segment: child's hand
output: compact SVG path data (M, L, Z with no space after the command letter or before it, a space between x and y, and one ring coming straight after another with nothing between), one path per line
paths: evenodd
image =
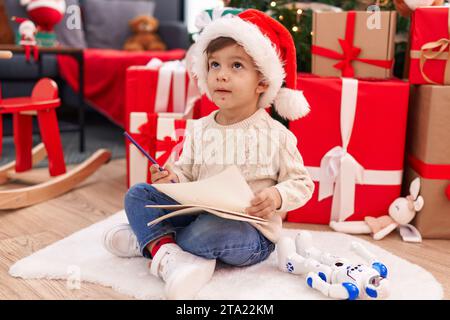
M179 181L178 177L174 172L171 165L169 164L165 165L165 170L161 171L159 169L159 165L155 164L154 164L150 167L151 179L152 183L156 184L163 183L170 183L172 179L178 183Z
M282 202L281 195L275 187L270 187L263 190L259 193L252 199L251 203L251 207L246 208L246 213L255 216L268 219L275 211L281 207Z

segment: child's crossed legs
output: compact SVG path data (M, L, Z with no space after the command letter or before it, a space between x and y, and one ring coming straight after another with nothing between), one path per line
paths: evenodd
M152 204L170 205L179 203L158 190L151 185L143 183L132 186L125 197L125 208L130 225L137 238L143 255L150 258L151 246L161 237L172 235L177 244L184 250L207 259L217 259L225 263L236 266L242 266L251 265L265 260L276 246L266 238L255 228L246 222L224 219L211 214L185 215L169 218L149 228L147 223L172 211L155 208L146 208L145 205Z

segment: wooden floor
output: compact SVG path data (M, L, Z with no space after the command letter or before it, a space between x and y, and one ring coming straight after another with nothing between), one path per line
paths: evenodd
M8 269L15 262L46 246L107 217L122 209L122 202L123 196L126 191L125 174L125 159L112 161L97 172L76 189L56 199L27 208L14 211L0 211L0 299L130 299L104 286L82 283L81 289L73 290L67 289L65 281L33 280L22 280L13 278L8 275ZM445 299L450 299L450 241L438 240L426 240L420 244L403 243L397 233L393 233L386 238L376 244L397 255L423 267L434 275L443 286ZM329 230L328 226L289 224L285 226L315 230ZM364 240L373 241L367 236L361 236ZM41 175L45 176L46 172L42 171Z

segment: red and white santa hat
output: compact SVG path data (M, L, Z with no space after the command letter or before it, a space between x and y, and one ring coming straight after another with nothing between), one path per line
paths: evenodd
M66 9L66 5L65 0L20 0L21 5L26 6L27 6L27 10L32 10L40 8L46 8L53 9L61 13L64 13Z
M34 23L30 20L26 18L18 17L14 16L10 19L20 24L19 27L19 33L23 34L26 30L32 33L33 33L36 31L36 27Z
M203 29L192 49L190 66L192 74L197 78L200 92L206 94L211 100L211 95L207 87L207 74L208 70L206 49L210 42L219 37L229 37L235 40L253 59L258 70L262 73L268 86L267 90L261 96L258 103L258 107L263 108L269 107L273 103L279 115L289 120L294 120L304 116L310 111L309 105L302 92L296 89L297 70L296 51L292 36L282 24L260 11L252 9L248 9L234 16L220 18L213 21Z

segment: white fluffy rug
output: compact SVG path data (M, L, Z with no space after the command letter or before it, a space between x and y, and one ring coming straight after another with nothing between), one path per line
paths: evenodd
M104 230L114 224L127 221L123 210L116 214L47 247L15 263L9 271L12 276L28 279L44 278L51 279L67 279L68 287L75 288L80 285L79 280L95 283L110 287L119 292L140 299L164 299L162 281L148 274L146 266L149 260L142 258L122 259L109 254L102 246L101 237ZM278 271L276 264L276 256L275 252L263 263L244 268L236 268L222 265L218 266L211 282L200 291L198 299L323 299L324 297L306 285L304 276L297 276ZM332 232L311 232L317 248L351 259L356 262L363 261L349 249L351 241L360 241L387 265L392 288L390 299L443 299L443 288L429 272L418 266L396 256L379 247L349 235ZM299 230L283 230L286 235L294 237Z

